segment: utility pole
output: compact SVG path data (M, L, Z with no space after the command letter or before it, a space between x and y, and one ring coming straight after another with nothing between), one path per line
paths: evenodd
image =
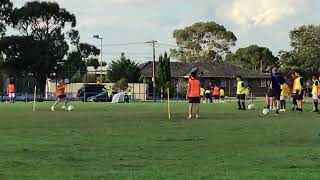
M102 71L103 67L102 68L103 58L103 38L98 35L93 35L93 38L98 39L101 41L101 46L100 53L101 57L100 62L100 82L101 84L103 79L102 75Z
M153 41L145 42L151 44L152 44L153 48L153 75L152 79L153 83L153 97L155 103L156 101L156 83L155 70L156 66L155 68L155 58L156 60L155 53L155 44L158 42L155 40L151 40Z

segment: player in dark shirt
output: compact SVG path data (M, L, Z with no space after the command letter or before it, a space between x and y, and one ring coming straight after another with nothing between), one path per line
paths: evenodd
M285 80L279 72L278 74L278 70L277 68L273 68L270 80L271 84L271 90L273 97L273 101L276 106L276 115L280 114L279 113L280 107L280 97L282 89L282 86L285 81Z

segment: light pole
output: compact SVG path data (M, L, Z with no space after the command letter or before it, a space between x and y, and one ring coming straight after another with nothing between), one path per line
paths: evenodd
M101 46L100 53L101 57L100 62L100 82L101 84L103 79L102 76L102 68L103 54L103 38L98 35L93 35L93 38L98 39L102 40L101 41Z

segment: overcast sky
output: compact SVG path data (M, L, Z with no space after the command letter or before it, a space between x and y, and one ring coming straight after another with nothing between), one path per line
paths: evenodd
M289 42L288 33L290 29L305 24L319 24L320 6L320 0L211 0L56 0L60 5L76 15L78 23L77 26L81 34L81 41L94 44L98 44L97 40L92 39L92 34L98 34L104 38L104 44L135 42L157 40L162 43L175 45L175 41L172 37L172 32L176 29L191 25L196 22L201 21L214 21L224 26L229 30L235 33L238 39L236 48L241 47L245 47L253 44L269 47L276 55L280 49L289 49ZM150 60L152 50L150 45L133 45L129 46L104 46L104 60L109 61L119 56L120 52L124 52L133 59L141 62ZM170 47L164 46L160 46L156 48L158 54L170 49ZM12 0L17 7L22 5L28 0Z

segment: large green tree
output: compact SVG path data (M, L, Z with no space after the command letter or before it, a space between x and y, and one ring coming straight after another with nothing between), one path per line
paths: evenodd
M79 43L76 48L76 50L70 53L68 53L67 59L63 61L63 63L60 69L60 71L59 75L64 77L71 78L76 73L80 73L80 75L84 75L87 71L87 63L92 61L93 60L97 60L95 57L99 55L101 51L94 46L86 43ZM99 62L98 61L98 66L99 66Z
M2 55L7 58L12 57L10 60L4 60L0 63L6 67L10 66L18 72L25 72L34 76L39 82L41 93L44 93L45 88L46 78L51 76L52 73L56 73L58 71L59 65L67 54L69 47L65 37L68 36L70 31L76 26L76 17L65 9L60 7L56 2L46 2L32 1L19 8L15 8L10 17L11 26L20 32L20 36L15 36L7 37L2 43ZM28 48L22 44L18 44L24 41L28 41ZM13 47L17 47L19 51L15 52L9 50ZM11 43L15 41L19 42L17 44ZM29 54L31 50L33 54ZM17 54L14 58L13 54Z
M292 51L280 51L279 55L280 57L280 63L282 71L291 71L296 68L301 69L306 75L310 75L313 73L320 73L320 45L319 47L320 41L320 26L310 25L308 26L303 26L293 29L290 33L290 40L291 40L290 44L293 49Z
M183 29L179 29L174 31L173 36L176 40L178 48L171 50L171 56L182 62L211 62L218 59L221 59L221 55L222 56L230 51L230 47L234 46L237 39L235 35L230 31L228 31L225 27L214 22L199 22Z
M159 60L156 71L157 73L157 83L159 87L163 88L169 85L171 81L171 74L170 61L170 57L168 57L167 53L164 53L164 56L160 55Z
M126 58L124 53L122 53L120 59L116 61L112 61L110 68L108 70L107 75L109 80L114 83L122 79L127 79L129 83L135 83L139 81L141 74L140 69L136 63L127 58Z
M244 48L239 48L235 53L231 53L227 54L226 59L226 61L232 64L234 64L241 67L252 70L266 70L267 67L276 65L278 58L274 56L270 50L268 48L264 47L260 47L256 45L251 45L251 46Z
M0 36L4 36L6 29L6 24L10 22L10 18L12 11L13 5L11 1L9 0L0 0Z

